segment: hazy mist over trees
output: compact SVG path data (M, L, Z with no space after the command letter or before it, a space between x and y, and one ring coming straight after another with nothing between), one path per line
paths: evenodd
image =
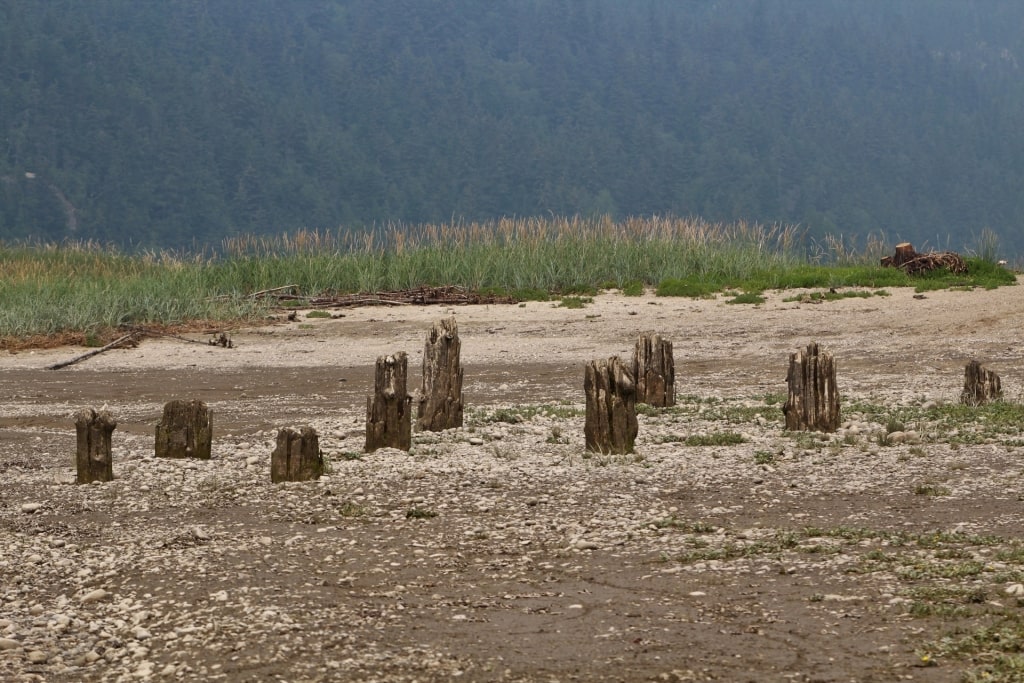
M813 236L879 231L926 246L960 249L991 227L1011 255L1024 252L1024 6L1019 0L485 0L45 0L9 0L0 4L0 239L88 239L151 247L217 244L225 235L325 228L553 214L696 214L709 220L799 223Z

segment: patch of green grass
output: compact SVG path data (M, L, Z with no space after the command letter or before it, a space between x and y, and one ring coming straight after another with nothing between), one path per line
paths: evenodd
M665 297L709 298L721 289L720 284L692 279L666 278L659 283L655 292L656 296Z
M825 291L819 291L783 298L783 302L799 302L803 303L821 301L834 301L851 298L869 298L873 296L890 296L889 292L885 290L877 290L873 291L861 290L836 290L833 289Z
M358 452L347 451L336 454L336 458L346 461L356 461L361 460L365 454Z
M733 445L745 443L747 439L741 434L734 432L719 432L719 433L700 435L691 435L685 438L682 444L692 447L723 446Z
M760 465L769 465L775 463L775 453L765 450L757 450L754 455L754 463Z
M342 504L337 511L341 517L358 517L365 516L367 512L366 508L356 503L348 501Z
M572 309L582 309L588 304L593 303L593 298L589 297L567 296L568 297L563 297L557 307Z
M621 292L624 296L635 297L642 296L645 291L645 286L643 282L639 280L633 280L626 283L622 286Z
M932 483L922 483L915 486L914 491L914 495L925 496L934 496L932 497L946 496L950 495L950 491L947 487Z
M332 316L329 311L317 309L318 310L311 310L306 314L306 318L322 319L323 318L331 318Z
M724 303L731 304L763 304L766 300L764 296L759 292L745 292L735 296L731 299L729 299Z
M576 406L565 404L546 404L542 405L520 405L487 409L480 409L471 411L469 416L471 421L478 424L497 423L519 424L528 421L537 416L558 419L567 419L583 416L586 412Z

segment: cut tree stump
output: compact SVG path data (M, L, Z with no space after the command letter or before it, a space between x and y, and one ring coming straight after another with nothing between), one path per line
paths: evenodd
M319 446L318 434L314 428L306 425L298 432L290 428L280 429L277 438L276 447L271 455L271 481L275 483L289 481L306 481L318 479L324 472L324 461Z
M945 268L952 274L964 274L968 272L967 264L961 256L954 252L938 252L920 253L915 251L911 243L905 242L896 245L894 255L883 257L880 264L884 267L896 267L911 275L916 275L932 271L941 268Z
M461 344L455 316L435 322L426 338L423 360L423 372L421 392L418 401L417 428L422 431L439 431L463 426L463 371L460 365Z
M113 480L111 439L116 422L110 412L103 410L97 412L91 408L80 411L76 416L77 449L76 456L77 484L89 484L95 481L106 482Z
M817 343L811 343L803 350L791 354L787 378L788 388L788 398L783 410L787 431L809 431L834 432L840 425L839 393L837 388L835 364L831 353L820 351Z
M1002 398L1002 393L1000 379L996 373L987 369L976 360L972 360L965 367L965 379L964 388L961 395L961 403L970 406L979 406Z
M627 454L633 452L638 429L636 413L636 386L630 371L617 356L605 360L595 360L588 363L585 369L584 388L586 396L585 442L587 451L609 454Z
M186 401L176 400L165 404L162 421L156 426L155 457L210 459L212 444L212 413L204 402L197 400Z
M408 361L406 352L399 352L392 355L378 357L376 363L375 386L374 395L367 400L366 442L365 452L372 452L380 448L389 447L407 451L411 449L411 409L412 397L407 394L407 371Z
M671 341L663 339L657 334L644 334L639 337L636 343L633 360L633 374L636 385L636 402L658 407L667 407L675 405L674 376L674 361Z

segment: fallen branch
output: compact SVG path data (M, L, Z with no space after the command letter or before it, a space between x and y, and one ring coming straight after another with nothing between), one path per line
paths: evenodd
M299 285L289 285L272 288L256 292L250 296L254 299L262 298L267 295L276 292L286 290L291 290L297 288Z
M125 345L129 343L133 344L137 343L135 336L138 332L131 332L104 346L66 361L48 366L45 369L54 370L63 368L77 363L115 348Z

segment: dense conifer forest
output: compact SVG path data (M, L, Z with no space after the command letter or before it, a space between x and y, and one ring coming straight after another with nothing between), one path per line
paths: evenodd
M671 215L802 225L810 237L878 232L938 248L970 246L987 227L999 235L1004 252L1024 253L1024 3L1014 0L628 0L160 0L8 0L0 5L0 240L95 240L133 247L216 245L228 235L541 215Z

